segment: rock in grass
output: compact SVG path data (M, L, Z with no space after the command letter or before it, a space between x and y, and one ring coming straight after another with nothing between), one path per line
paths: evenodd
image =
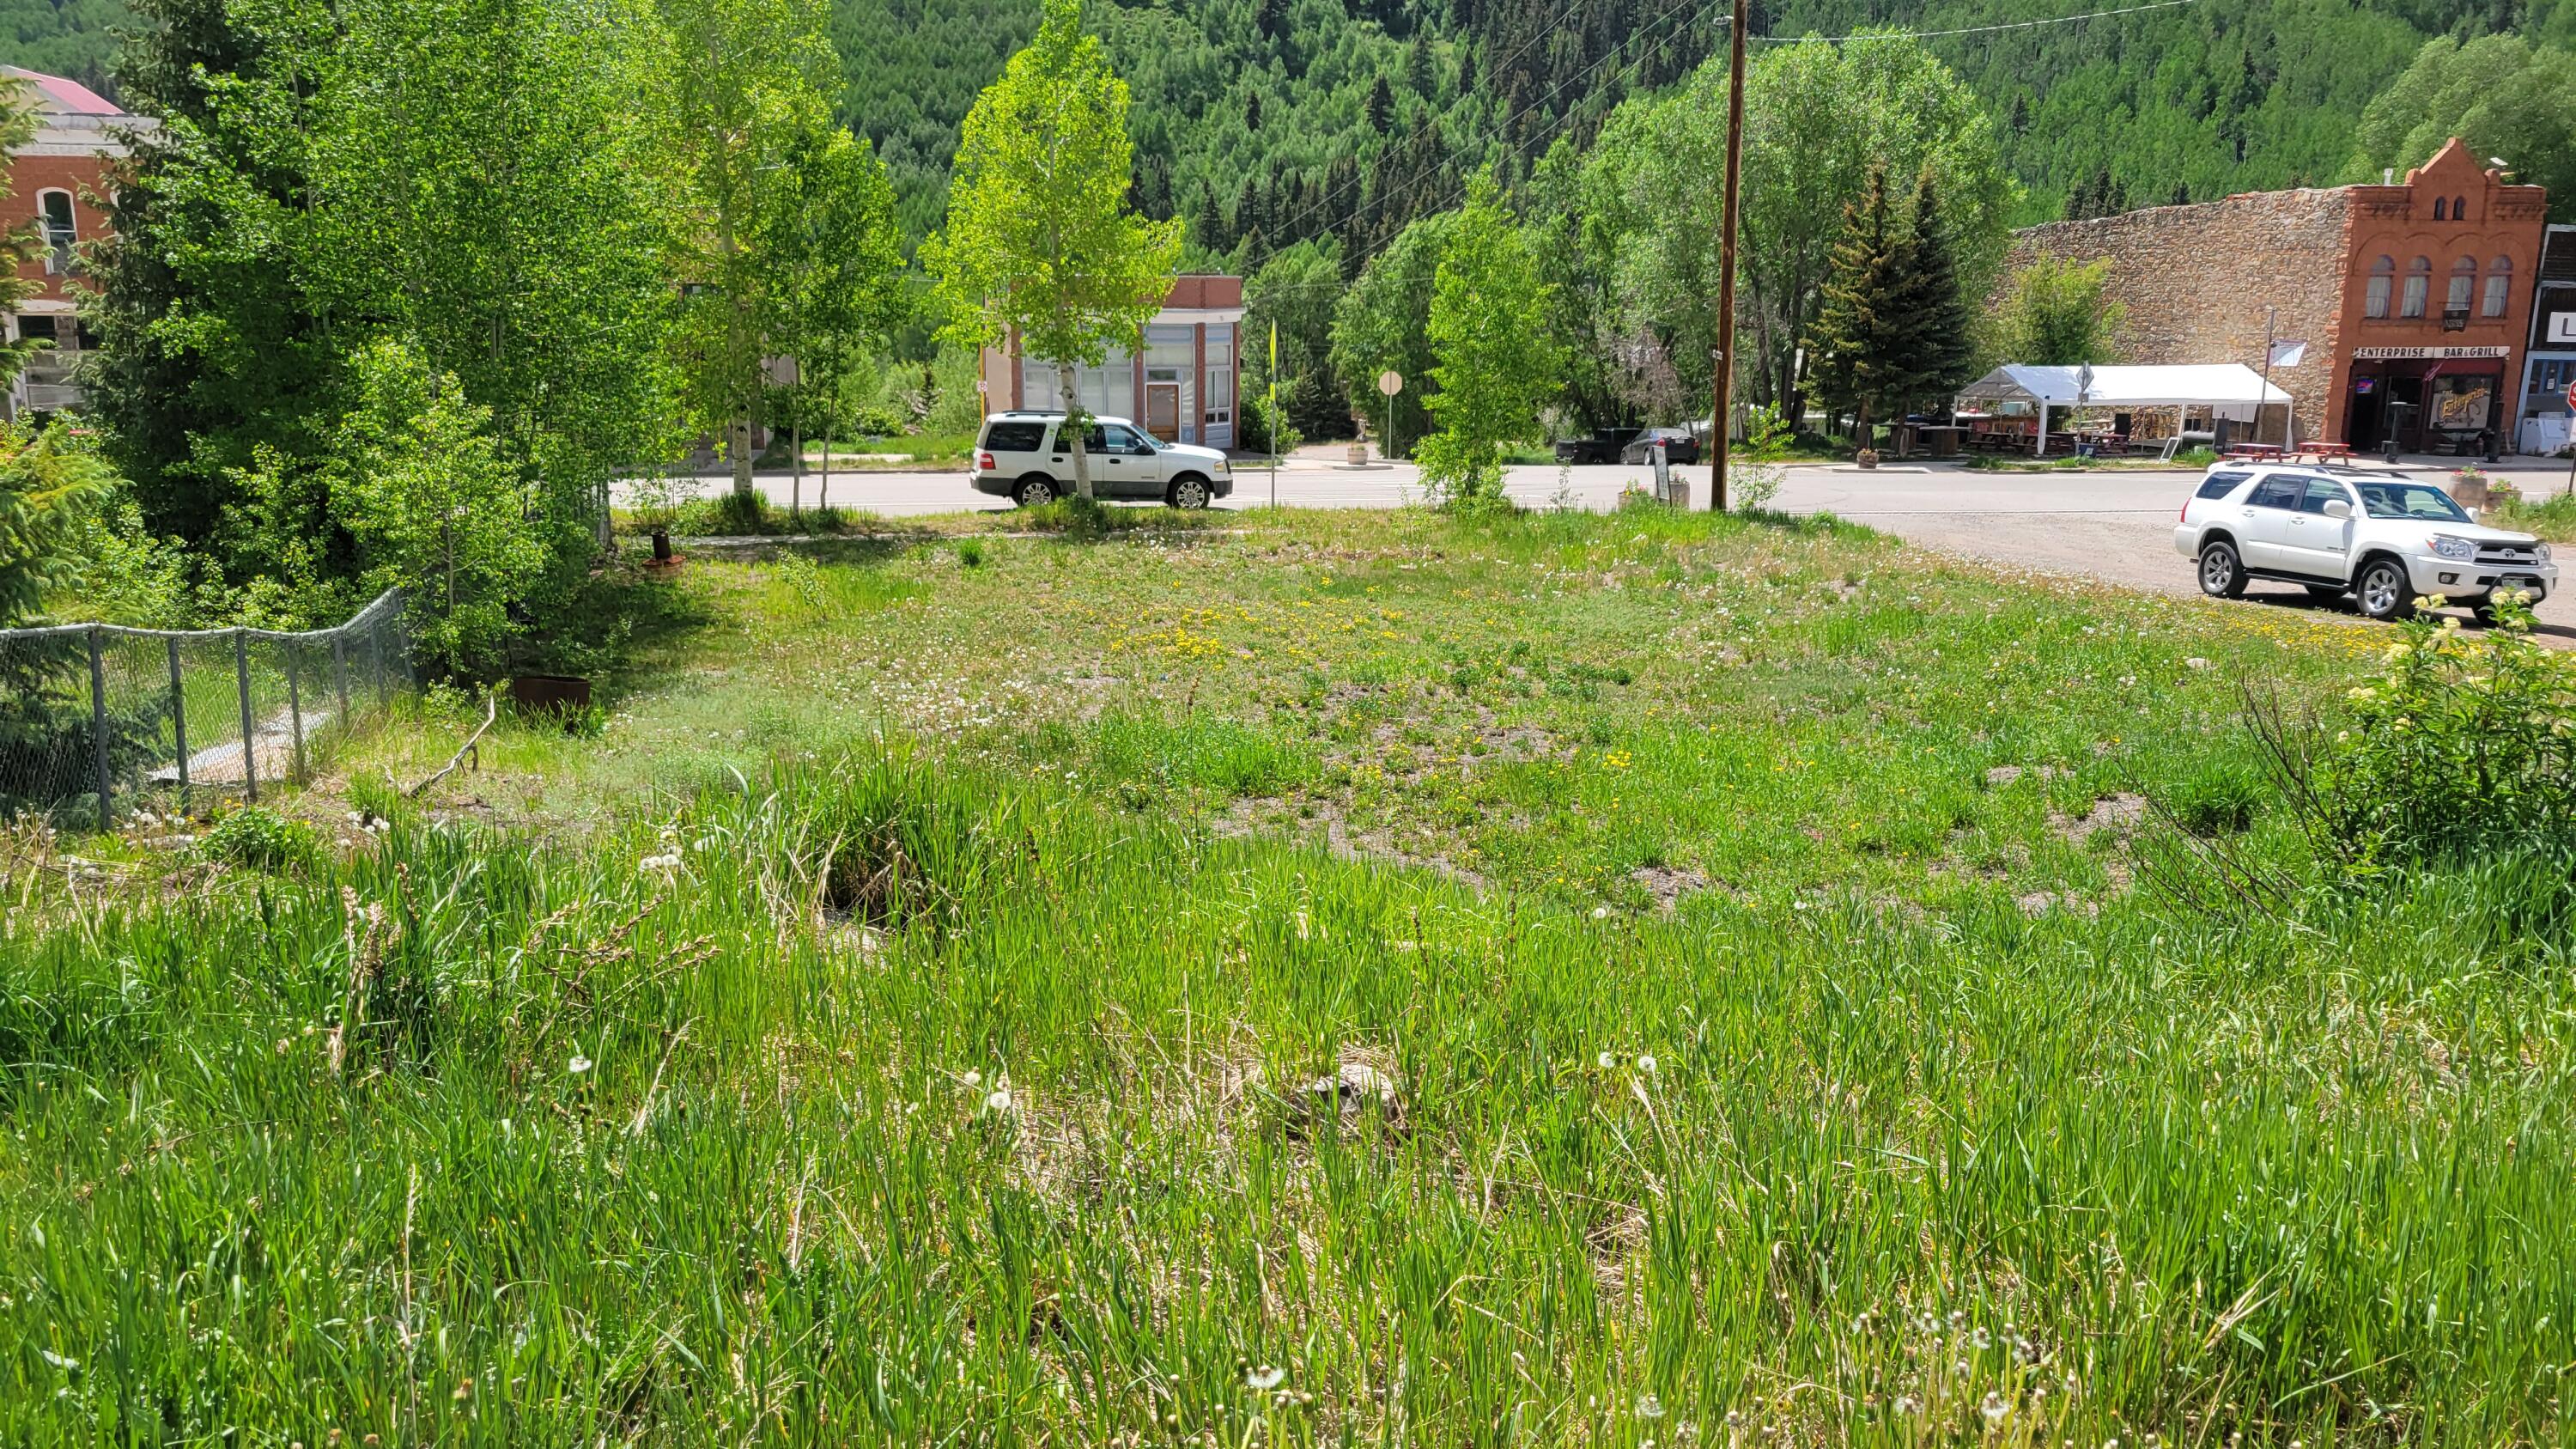
M1305 1083L1293 1103L1297 1120L1310 1125L1329 1120L1347 1126L1361 1122L1373 1103L1382 1121L1394 1126L1401 1123L1403 1112L1400 1090L1392 1075L1364 1062L1352 1061L1341 1064L1334 1072Z

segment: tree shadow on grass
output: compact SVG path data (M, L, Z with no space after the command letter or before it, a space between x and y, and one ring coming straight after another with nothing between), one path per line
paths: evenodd
M718 620L717 611L695 591L685 588L677 577L657 573L629 560L613 558L587 577L551 622L524 635L512 653L512 672L574 675L593 679L595 697L601 700L631 691L632 682L657 661L672 657L690 635Z

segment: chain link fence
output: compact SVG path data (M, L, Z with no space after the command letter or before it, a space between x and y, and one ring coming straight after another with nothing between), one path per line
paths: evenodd
M189 813L223 797L257 800L263 787L303 779L361 724L380 715L413 683L400 591L393 589L335 629L295 633L242 628L198 631L149 630L110 625L71 625L0 631L0 815L44 814L65 826L105 826L136 806Z

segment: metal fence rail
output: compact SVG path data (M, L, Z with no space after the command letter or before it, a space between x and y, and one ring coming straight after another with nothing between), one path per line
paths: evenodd
M303 632L235 629L172 632L93 623L0 631L0 814L45 813L64 823L111 824L120 806L163 795L182 813L214 798L258 799L261 784L303 779L361 724L383 713L413 683L400 591L392 589L336 629Z

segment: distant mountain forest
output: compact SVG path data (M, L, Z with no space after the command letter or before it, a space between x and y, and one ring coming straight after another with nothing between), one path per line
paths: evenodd
M1093 19L1134 91L1138 202L1152 213L1190 218L1195 263L1233 261L1249 235L1265 253L1307 238L1338 237L1347 257L1373 252L1413 218L1455 205L1469 173L1489 163L1519 175L1560 136L1582 144L1621 98L1672 84L1724 43L1726 0L1165 0L1149 4L1097 3ZM2432 38L2510 33L2576 50L2576 0L2196 0L2078 23L1940 36L1930 44L1992 109L2008 166L2022 186L2017 223L2346 178L2363 107ZM832 31L848 76L843 116L883 153L899 185L903 227L916 239L937 224L960 119L1036 25L1030 0L835 0ZM2107 0L1760 0L1753 30L1766 44L1884 24L1924 32L1971 30L2121 7ZM0 60L63 74L114 95L115 30L129 21L119 0L0 0Z

